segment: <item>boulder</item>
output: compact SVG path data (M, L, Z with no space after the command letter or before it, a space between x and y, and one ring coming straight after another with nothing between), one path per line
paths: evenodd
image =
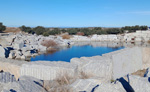
M22 55L21 58L22 60L26 60L26 56L24 55Z
M21 51L16 51L15 55L16 57L16 59L21 59L22 54L23 55Z
M15 57L15 53L16 52L12 51L9 53L9 57L7 58L14 59L15 59L16 55Z
M13 46L14 48L18 50L24 47L24 43L22 42L18 43L15 43Z
M27 52L23 52L23 55L27 57L31 57L31 55L30 51L25 51Z
M43 52L45 52L47 48L45 46L39 45L38 47L38 51Z

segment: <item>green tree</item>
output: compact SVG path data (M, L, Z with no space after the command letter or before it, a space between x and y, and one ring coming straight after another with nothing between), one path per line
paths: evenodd
M41 26L38 26L33 29L33 31L38 35L42 35L45 31L46 33L47 29Z
M0 25L0 32L4 31L6 29L6 25L5 27L1 22Z
M27 27L23 25L24 26L19 27L22 31L30 33L33 33L33 31L31 27Z

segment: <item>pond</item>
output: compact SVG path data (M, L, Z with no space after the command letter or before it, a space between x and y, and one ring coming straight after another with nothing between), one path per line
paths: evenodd
M96 46L97 47L90 45L84 45L82 46L73 46L63 49L65 48L58 50L60 51L53 52L55 53L47 53L39 55L35 57L33 57L32 56L31 61L63 61L70 62L70 59L73 58L77 57L79 58L85 56L85 57L89 57L93 56L100 55L111 52L125 48L123 46L117 47L110 47Z

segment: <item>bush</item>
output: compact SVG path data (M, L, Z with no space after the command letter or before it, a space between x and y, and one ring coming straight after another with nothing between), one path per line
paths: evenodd
M53 40L45 40L40 44L48 48L51 47L53 47L57 45Z
M146 41L149 43L150 43L150 40Z
M6 25L5 27L1 22L0 25L0 32L4 31L6 29Z
M42 35L45 31L46 33L46 28L45 28L41 26L38 26L33 29L33 31L38 35Z
M84 36L84 33L82 32L77 32L77 36L78 35Z
M62 35L62 38L65 39L70 39L71 38L70 35Z
M44 88L45 88L47 92L73 92L69 86L68 85L72 84L75 80L76 79L70 78L67 74L63 74L65 75L63 76L60 75L56 80L50 81L44 81ZM73 79L74 81L72 81Z

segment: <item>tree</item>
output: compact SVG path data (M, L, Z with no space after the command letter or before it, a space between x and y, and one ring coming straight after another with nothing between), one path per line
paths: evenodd
M4 31L6 29L6 25L5 27L1 22L0 25L0 32Z
M42 35L45 31L46 33L46 28L45 28L41 26L38 26L33 29L33 31L38 35Z
M22 31L30 33L33 33L33 31L31 27L27 27L23 25L24 26L19 27Z

